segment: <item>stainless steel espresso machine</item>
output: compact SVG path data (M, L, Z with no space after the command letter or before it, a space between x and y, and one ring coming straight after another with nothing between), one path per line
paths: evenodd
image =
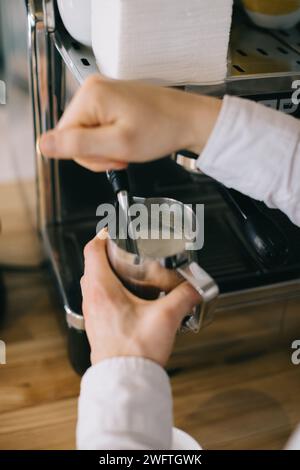
M200 264L217 282L221 292L217 313L246 308L277 302L284 305L300 296L300 231L283 214L235 193L228 193L214 181L193 171L193 160L185 152L172 156L168 156L160 161L142 165L131 165L129 171L132 193L138 197L170 197L186 203L205 203L205 246L198 254ZM37 153L36 157L39 229L58 287L68 327L70 359L76 370L81 373L89 366L89 350L82 320L80 282L83 270L83 247L95 234L97 220L96 209L99 204L113 200L113 194L105 175L92 173L71 162L46 160ZM45 131L54 127L77 88L91 74L98 72L92 51L74 41L64 29L54 0L25 0L28 24L28 46L35 141ZM299 107L292 104L292 82L300 77L300 30L267 32L251 25L241 12L237 11L234 17L228 61L228 77L223 85L211 87L186 87L186 91L222 96L227 93L249 98L298 117L300 113ZM254 245L258 231L267 247L275 248L275 258L269 263L260 256ZM275 240L268 229L268 224L275 229ZM279 317L274 315L274 322L279 322ZM250 231L245 220L251 222ZM201 342L201 332L196 340Z

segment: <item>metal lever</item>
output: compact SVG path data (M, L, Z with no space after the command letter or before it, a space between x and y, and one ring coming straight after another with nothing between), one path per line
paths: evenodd
M132 204L129 189L129 182L128 175L126 170L122 170L118 171L107 171L107 177L118 200L118 202L123 214L123 219L122 221L126 227L126 244L127 250L131 253L138 255L139 254L137 244L134 235L131 231L131 227L130 208Z

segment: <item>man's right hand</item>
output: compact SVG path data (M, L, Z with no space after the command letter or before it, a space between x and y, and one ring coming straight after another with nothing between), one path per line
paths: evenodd
M83 166L93 171L101 171L126 168L129 162L143 162L157 159L184 148L200 154L213 129L222 105L221 101L214 98L195 95L172 89L148 85L138 82L127 82L108 80L96 74L87 80L74 97L55 130L43 135L40 141L40 149L43 155L51 158L74 159Z

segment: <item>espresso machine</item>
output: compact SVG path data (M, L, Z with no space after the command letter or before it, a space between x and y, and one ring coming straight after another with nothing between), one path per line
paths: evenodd
M130 165L129 172L131 190L134 196L172 198L187 204L205 203L205 245L198 255L199 263L219 285L220 293L216 314L238 308L267 304L271 301L287 302L300 296L300 231L279 211L268 209L264 204L227 190L206 176L195 172L194 156L183 151L155 162L141 165ZM37 184L38 226L54 275L68 328L70 361L80 374L89 366L89 349L84 327L81 305L80 279L83 272L83 249L86 243L95 236L97 223L96 210L101 203L113 201L114 196L105 174L92 173L70 161L47 161L37 151L36 158ZM292 82L300 79L300 29L268 32L253 26L240 11L234 15L228 60L228 77L222 85L201 87L187 86L185 91L222 97L225 93L251 99L300 118L300 108L292 103ZM28 49L35 143L42 133L54 127L60 118L70 99L88 76L99 72L92 51L73 40L66 31L60 18L55 0L25 0L28 30ZM267 247L274 249L274 258L268 260L256 247L257 232Z

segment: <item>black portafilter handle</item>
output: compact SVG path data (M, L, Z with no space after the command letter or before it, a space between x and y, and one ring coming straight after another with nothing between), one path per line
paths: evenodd
M239 223L246 239L252 248L258 260L264 267L268 269L276 267L286 263L289 257L289 248L287 240L284 234L279 227L274 221L261 211L255 201L233 189L229 189L218 183L219 190L222 195L231 208ZM180 154L190 158L197 159L199 156L188 151L179 151Z
M107 171L107 176L108 180L110 183L115 194L117 196L119 192L123 191L127 191L129 195L129 180L127 170L119 170L117 171L113 170L111 171Z

